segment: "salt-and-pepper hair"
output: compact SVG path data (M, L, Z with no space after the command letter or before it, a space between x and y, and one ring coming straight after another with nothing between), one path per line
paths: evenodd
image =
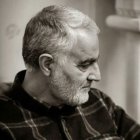
M32 18L28 23L26 27L25 32L23 39L23 48L22 53L25 64L35 68L39 68L39 56L44 53L46 53L50 54L56 58L56 59L60 52L68 50L70 50L74 44L76 38L74 34L76 33L76 29L82 29L89 30L89 31L93 30L93 32L97 33L100 31L94 21L89 18L88 16L77 10L72 8L68 7L53 5L45 8Z

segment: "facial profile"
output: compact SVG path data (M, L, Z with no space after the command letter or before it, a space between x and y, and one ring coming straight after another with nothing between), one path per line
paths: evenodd
M94 81L98 81L100 78L100 74L97 62L99 56L98 39L97 34L100 32L95 22L86 15L79 11L69 7L57 6L50 6L45 8L34 17L30 20L26 27L24 36L23 41L23 50L22 52L25 64L28 65L41 73L37 74L37 75L43 84L45 93L44 92L40 95L36 95L40 99L50 103L56 104L56 102L61 104L78 105L86 102L89 96L88 93L93 82ZM49 67L51 62L51 68Z
M100 73L99 68L97 62L99 54L98 38L96 34L90 32L84 31L78 31L77 36L77 41L75 45L71 50L66 58L65 62L63 63L58 63L53 71L51 76L50 79L51 83L50 85L52 92L52 96L63 103L73 105L78 105L86 102L87 101L89 97L88 93L91 87L91 84L95 81L101 80L100 79ZM65 54L63 54L59 57L61 62L64 57L65 59Z

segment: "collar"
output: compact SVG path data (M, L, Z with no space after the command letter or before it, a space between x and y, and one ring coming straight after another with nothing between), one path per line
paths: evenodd
M46 106L45 104L41 103L35 99L23 89L22 84L23 81L25 76L26 70L24 70L18 73L17 74L15 78L14 82L12 86L10 94L9 93L10 98L12 98L16 103L17 104L21 106L26 109L41 115L50 116L52 118L56 119L61 116L65 116L73 114L75 111L75 107L70 106L68 105L64 105L61 109L55 106Z

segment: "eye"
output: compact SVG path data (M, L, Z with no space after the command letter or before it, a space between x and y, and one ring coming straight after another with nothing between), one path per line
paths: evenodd
M86 69L91 65L88 63L84 64L79 65L79 67L84 68L82 69Z
M88 62L80 64L79 63L78 67L81 71L85 71L94 63Z

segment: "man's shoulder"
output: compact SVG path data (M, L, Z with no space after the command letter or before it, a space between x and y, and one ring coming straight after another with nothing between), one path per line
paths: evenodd
M19 110L19 109L15 103L12 99L12 98L9 97L10 92L11 94L11 90L12 84L10 83L0 83L0 115L1 113L0 118L0 122L4 123L15 122L17 121L18 116L21 116L21 114Z
M82 106L86 107L91 105L100 104L101 104L109 109L113 104L114 106L114 102L112 100L107 94L100 90L95 88L92 88L89 92L89 98L88 102L87 102Z
M100 97L100 101L101 99L108 110L112 109L112 110L116 107L118 106L119 108L119 106L115 104L115 103L109 95L97 89L93 89L95 90L91 92L95 95L96 93L96 97L97 95L99 99Z
M9 99L9 97L7 95L8 92L10 92L12 84L13 83L0 83L0 101L8 101Z
M104 100L105 101L109 99L110 100L112 99L108 96L110 95L108 95L102 91L96 88L93 88L89 91L90 99L96 98L98 100Z

